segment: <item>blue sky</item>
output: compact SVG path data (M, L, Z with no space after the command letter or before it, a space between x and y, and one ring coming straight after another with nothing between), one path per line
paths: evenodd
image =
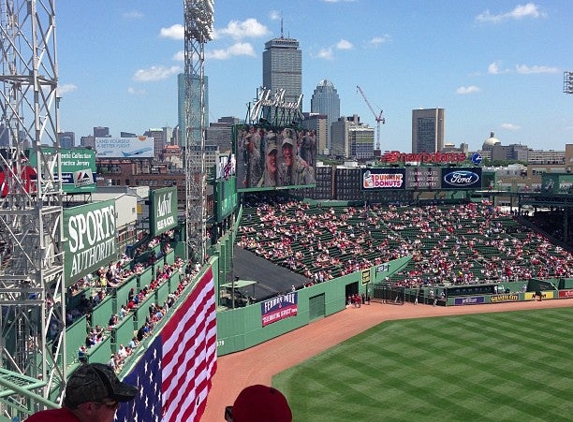
M331 80L340 95L342 115L359 114L361 121L376 127L374 116L355 87L360 86L377 112L382 108L387 122L381 128L381 149L409 152L411 148L411 114L413 109L443 107L446 114L446 142L469 144L471 150L479 149L492 130L504 145L519 143L535 149L563 150L566 143L573 143L573 95L563 94L563 71L573 71L573 39L571 35L573 4L570 0L507 1L409 0L263 0L215 0L214 39L205 45L205 72L209 79L210 122L224 116L246 117L247 109L262 81L262 54L265 42L280 35L282 16L285 36L298 39L303 53L303 109L308 112L313 90L322 79ZM142 134L146 129L177 125L177 74L183 72L183 1L133 0L109 1L66 0L57 3L57 28L61 130L76 132L76 137L92 134L93 126L109 126L113 137L124 131Z

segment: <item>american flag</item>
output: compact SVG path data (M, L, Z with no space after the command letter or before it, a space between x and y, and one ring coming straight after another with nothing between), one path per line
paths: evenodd
M139 394L132 402L124 403L117 412L116 421L121 422L179 422L183 421L198 422L205 409L207 398L211 385L211 380L216 370L216 321L214 287L212 269L209 269L196 286L190 295L176 311L147 349L133 369L123 380L139 387Z
M230 152L223 170L224 174L224 178L228 179L231 175L235 174L235 157Z

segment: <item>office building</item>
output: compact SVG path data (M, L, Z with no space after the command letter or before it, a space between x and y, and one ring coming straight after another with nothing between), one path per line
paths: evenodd
M95 137L91 135L87 135L89 136L82 136L80 139L80 146L87 148L90 148L95 150Z
M110 137L110 134L109 127L105 127L99 126L93 128L93 134L94 138L103 137Z
M199 75L190 75L190 84L193 95L191 95L190 113L191 113L190 123L192 128L192 138L196 145L200 145L201 138L200 125L201 121L200 96L200 79ZM185 74L181 73L177 77L178 87L178 120L179 134L178 138L180 147L185 147L186 141L185 132L186 134L186 123L185 119L186 107L186 93ZM204 75L204 119L203 123L205 128L209 126L209 112L208 89L208 77Z
M233 126L240 124L240 119L235 117L228 116L220 118L217 122L211 124L206 130L206 145L214 145L218 146L220 151L223 152L231 150L233 137Z
M317 143L317 154L322 155L329 155L329 150L327 147L327 137L328 133L327 126L327 116L323 114L313 113L303 113L304 117L302 124L303 128L307 130L312 130L315 132Z
M375 129L366 124L362 124L358 115L354 115L349 117L342 117L332 124L332 146L330 154L339 157L360 160L372 159L374 152L374 135Z
M59 132L58 135L57 134L60 143L60 147L63 148L67 149L72 148L75 146L75 133L73 132L68 131L66 132Z
M285 89L285 102L297 102L302 92L302 53L299 48L299 40L284 37L281 28L281 37L270 40L265 43L265 50L263 53L263 87L270 89L273 93L280 89Z
M156 159L160 158L166 145L165 134L163 128L151 128L143 134L145 136L154 138L154 156Z
M444 143L445 135L444 131L445 127L445 110L442 108L435 108L431 109L423 109L413 110L412 115L412 153L419 153L425 152L430 153L441 151L444 147Z
M330 149L331 145L331 137L330 135L332 123L336 121L340 118L340 98L332 82L325 79L319 82L311 98L311 113L321 114L326 116L326 130L327 148ZM320 154L324 152L319 149Z

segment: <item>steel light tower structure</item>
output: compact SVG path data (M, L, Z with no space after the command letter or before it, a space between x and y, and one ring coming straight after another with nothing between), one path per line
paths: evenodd
M61 159L57 134L59 130L59 99L57 95L58 72L56 50L55 0L0 0L0 261L0 393L0 410L13 409L20 413L31 407L30 396L37 402L49 403L48 394L66 383L65 328L65 301L64 262L62 242L62 210Z
M573 71L565 71L564 73L563 92L566 94L573 94Z
M186 208L185 212L187 257L203 263L206 256L206 202L207 188L205 169L205 96L204 69L204 44L212 39L213 23L214 0L184 0L184 50L185 106L185 161L186 183ZM199 104L198 108L191 105ZM199 109L199 116L195 115Z

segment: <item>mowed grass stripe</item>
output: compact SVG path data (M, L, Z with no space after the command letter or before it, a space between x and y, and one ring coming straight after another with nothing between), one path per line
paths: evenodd
M295 416L293 421L355 421L563 421L573 420L573 366L570 362L573 339L566 328L573 319L573 309L540 310L438 318L413 319L383 323L275 377L273 383L287 395Z

